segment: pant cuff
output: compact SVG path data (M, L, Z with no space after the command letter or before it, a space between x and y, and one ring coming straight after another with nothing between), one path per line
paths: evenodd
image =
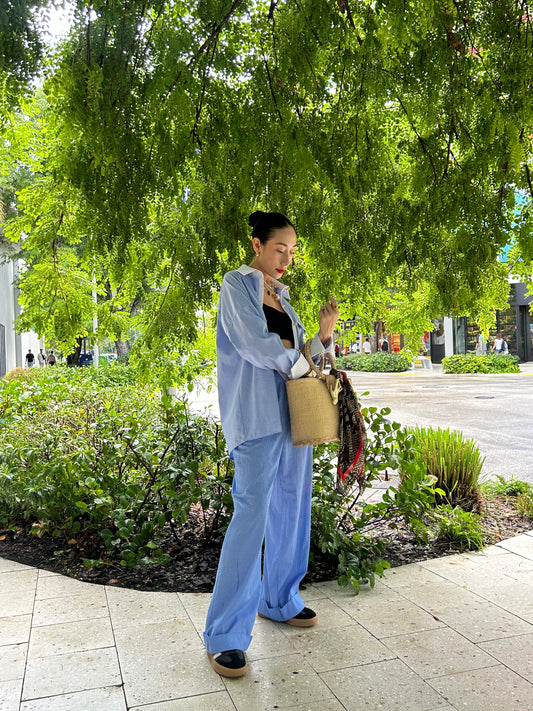
M252 639L252 635L229 633L209 636L204 632L203 636L206 649L208 653L213 654L229 650L236 649L244 651L249 647Z
M305 606L298 592L282 607L271 607L263 600L260 601L259 606L259 612L263 615L273 620L277 621L284 622L294 617L302 611Z

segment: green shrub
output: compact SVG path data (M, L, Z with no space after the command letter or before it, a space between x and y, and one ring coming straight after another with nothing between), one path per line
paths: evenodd
M431 521L436 524L436 536L438 540L448 541L461 550L481 550L485 545L483 528L480 522L480 516L472 512L465 511L458 506L454 507L448 503L437 507L430 515Z
M512 355L501 355L491 354L483 355L465 354L467 355L458 354L443 358L442 362L443 372L448 374L452 373L456 374L465 373L520 373L518 356Z
M389 408L378 409L374 407L361 409L369 433L368 448L366 453L367 483L383 476L390 469L409 472L409 476L398 489L390 486L378 503L359 503L360 489L352 496L340 496L335 487L335 466L336 448L324 445L315 448L311 535L312 547L338 558L339 585L351 584L357 594L361 582L374 585L376 575L381 576L390 565L383 557L385 547L383 541L373 533L374 529L385 521L392 528L396 528L401 520L408 525L421 540L426 540L428 530L423 518L435 503L435 480L428 478L412 444L412 436L397 423L388 420Z
M13 518L23 518L48 533L73 537L87 531L99 533L109 550L118 552L124 565L165 561L158 544L168 532L186 521L192 505L200 504L203 511L206 536L224 526L231 511L231 497L226 496L231 482L230 467L219 426L203 418L191 416L182 402L172 404L169 397L160 398L148 389L124 385L102 388L79 370L65 370L65 376L41 378L29 384L19 380L0 383L0 519L5 525Z
M481 505L481 496L479 479L484 461L474 441L469 439L465 439L461 432L438 428L438 429L416 427L410 429L414 442L414 446L422 462L426 468L427 475L436 479L437 485L444 493L437 496L437 501L461 506L464 510L479 510Z
M350 354L337 358L337 364L338 368L348 370L374 372L398 372L410 370L411 364L411 359L400 353L376 353L372 354Z

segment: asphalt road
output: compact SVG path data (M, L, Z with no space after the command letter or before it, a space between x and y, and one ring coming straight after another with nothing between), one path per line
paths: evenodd
M433 370L417 370L399 374L349 373L357 393L370 392L363 400L364 406L391 407L390 418L406 426L417 425L425 427L437 427L460 430L469 438L475 440L485 460L483 475L491 478L499 474L507 478L516 477L533 483L533 363L523 365L521 374L501 374L481 375L475 374L445 375L437 365Z
M489 479L499 474L507 478L516 477L533 483L533 362L521 366L521 374L463 375L444 375L438 365L432 370L419 369L398 374L385 374L349 372L356 393L369 392L362 400L364 406L391 407L390 418L406 426L417 425L461 430L467 437L475 440L485 460L483 476ZM210 393L198 391L190 397L195 409L202 410L208 406L214 415L218 415L215 389Z

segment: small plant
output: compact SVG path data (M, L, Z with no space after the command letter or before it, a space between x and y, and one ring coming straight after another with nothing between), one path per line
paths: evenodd
M484 495L493 498L500 495L511 497L516 497L523 494L533 493L533 485L527 482L514 478L506 479L500 475L494 480L486 481L481 484L481 489Z
M448 374L475 373L520 373L518 356L512 355L498 355L494 354L480 355L470 354L458 354L443 358L442 363L443 372Z
M447 503L460 506L464 509L479 511L481 507L481 496L479 480L484 460L473 440L465 439L461 432L443 429L421 428L417 427L410 430L413 437L414 445L422 462L426 468L427 475L435 478L438 487L444 493L437 495L437 503Z
M516 501L517 509L521 516L526 519L533 520L533 487L530 487L530 489L524 492L517 495Z
M474 513L462 510L459 506L452 507L450 504L445 504L436 507L430 515L430 520L436 524L436 539L448 541L461 550L479 550L483 548L485 543L479 515Z
M337 359L337 366L342 369L357 371L376 372L400 372L409 370L411 366L411 360L408 356L401 353L374 353L372 354L348 354Z

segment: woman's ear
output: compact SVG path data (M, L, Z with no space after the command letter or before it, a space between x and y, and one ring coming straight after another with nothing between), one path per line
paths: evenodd
M261 250L261 241L256 237L252 238L252 243L253 249L256 255L259 255Z

